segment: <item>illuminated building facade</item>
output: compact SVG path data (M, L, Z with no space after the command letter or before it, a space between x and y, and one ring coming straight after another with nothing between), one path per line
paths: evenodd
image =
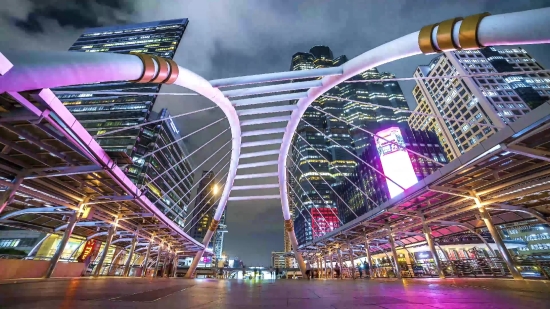
M414 153L405 151L402 147L406 148L443 164L448 162L444 151L440 144L436 134L431 132L411 130L406 124L402 124L374 132L387 140L400 145L400 147L376 137L371 137L367 147L360 156L362 160L368 164L359 161L357 167L350 177L351 181L359 187L361 191L351 184L347 182L337 188L337 193L341 197L336 200L340 217L344 224L373 209L402 192L391 180L403 187L407 188L431 174L441 167L434 163ZM387 176L385 177L374 171L369 164Z
M419 66L413 75L417 78L460 75L466 76L462 78L418 79L413 92L417 105L415 111L436 115L447 119L435 118L418 114L411 115L408 120L411 127L418 130L435 130L450 160L454 159L486 139L507 123L513 122L541 104L550 99L550 74L542 72L543 67L522 48L500 49L489 47L476 51L471 50L447 52L434 59L426 66ZM491 76L489 73L517 72L517 75ZM473 74L482 76L467 76Z
M357 166L357 159L353 154L360 155L368 146L373 137L355 127L375 131L396 124L401 124L407 121L406 115L393 110L374 107L373 105L350 102L352 100L404 109L409 109L398 82L390 80L395 77L389 73L381 73L374 67L352 78L356 82L343 83L335 87L313 102L305 112L297 129L290 157L296 164L289 169L289 185L294 190L289 190L289 205L296 207L294 219L296 235L300 244L307 242L339 226L337 201L333 189L348 182L344 177L350 177ZM290 70L300 70L315 69L339 66L347 61L347 57L343 55L335 58L329 47L323 46L315 46L307 53L300 52L295 54L292 59ZM337 97L342 99L334 99L326 96ZM376 80L363 82L363 80Z
M160 122L150 126L132 128L111 134L104 134L110 131L132 127L155 119L168 117L167 110L162 110L157 113L153 111L155 103L163 98L148 94L140 95L134 93L158 93L163 86L156 84L138 84L124 81L62 87L53 91L81 91L85 93L57 94L59 98L80 122L119 165L125 169L129 178L147 192L151 201L157 201L156 206L179 225L183 226L189 197L188 190L192 187L193 176L181 182L191 171L190 162L182 159L188 155L183 144L177 143L151 156L144 158L147 154L158 149L179 138L178 129L171 120ZM69 49L75 52L106 52L128 54L136 53L149 54L172 59L188 24L188 19L179 19L128 25L87 29ZM131 95L112 94L108 92L133 92ZM168 171L153 182L151 181L164 171Z

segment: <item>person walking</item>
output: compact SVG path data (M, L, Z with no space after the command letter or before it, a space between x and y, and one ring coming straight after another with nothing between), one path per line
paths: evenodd
M275 270L275 279L279 279L278 278L280 271L278 267L276 267Z
M370 267L369 262L368 264L366 260L364 260L363 263L363 268L365 273L365 277L369 277L369 278L371 277L370 272Z
M309 262L307 262L306 269L306 274L305 274L308 280L311 279L311 263Z
M340 278L341 272L341 271L340 267L338 263L336 263L334 267L334 271L337 279Z
M357 264L357 268L360 280L361 279L362 279L363 274L361 264L359 261Z

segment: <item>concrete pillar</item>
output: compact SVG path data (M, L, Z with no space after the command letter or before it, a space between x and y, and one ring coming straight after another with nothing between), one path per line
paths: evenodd
M369 266L369 275L368 273L369 279L371 279L373 278L374 269L373 266L372 259L370 251L370 242L367 240L365 244L365 249L367 257L367 262Z
M160 244L157 253L157 257L155 265L154 272L152 276L153 278L156 277L157 277L159 264L160 264L160 260L162 252L162 244Z
M445 279L445 275L441 265L441 262L436 250L435 246L434 241L431 234L431 228L425 223L424 222L423 230L424 234L433 258L438 274L441 279Z
M113 237L116 231L116 225L111 225L108 231L107 239L106 240L104 249L98 262L96 266L96 268L93 275L96 277L100 275L101 275L101 269L103 266L103 264L108 253L108 250L111 244L112 240ZM114 260L114 255L113 258Z
M338 262L340 269L340 280L344 279L343 278L342 273L343 269L342 258L341 250L339 247L337 250Z
M498 231L495 227L492 222L491 216L485 208L486 207L480 206L479 210L481 214L481 217L488 229L495 243L514 279L517 280L522 280L523 278L521 274L516 267L515 262L511 256L504 243Z
M20 186L24 179L27 173L23 173L16 176L12 181L11 187L10 187L0 195L0 214L4 210L7 205L11 203L14 197L19 186Z
M48 268L45 273L44 278L50 278L54 271L58 261L64 251L65 247L69 240L76 224L78 220L80 213L75 211L70 217L69 221L61 241L56 251L50 261Z
M133 257L137 242L138 238L137 232L131 242L131 248L130 246L129 252L124 268L123 275L124 277L128 277L130 272L130 268Z
M401 279L401 268L398 262L398 257L397 252L395 246L395 242L394 238L393 233L390 227L388 225L387 229L389 230L389 239L391 247L391 250L393 258L395 272L396 278Z
M142 273L141 277L145 277L148 269L147 266L149 261L151 249L153 244L154 244L153 240L148 244L146 254L143 262Z

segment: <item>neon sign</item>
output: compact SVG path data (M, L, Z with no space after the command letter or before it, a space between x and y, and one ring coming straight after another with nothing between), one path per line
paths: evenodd
M375 142L385 176L389 192L391 199L404 191L398 186L400 186L406 189L418 182L418 181L409 156L406 150L404 150L405 144L400 129L397 127L390 127L390 128L377 132L375 138Z

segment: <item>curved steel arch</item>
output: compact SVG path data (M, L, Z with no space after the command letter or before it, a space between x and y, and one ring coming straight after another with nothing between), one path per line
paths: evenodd
M377 66L396 60L423 53L428 54L444 51L451 51L466 47L463 49L478 49L485 46L550 43L549 27L547 20L550 15L550 8L541 9L490 16L483 14L471 16L457 22L454 18L445 22L424 27L421 31L414 32L379 46L356 57L340 66L342 70L342 75L326 76L321 79L322 86L308 90L307 97L299 99L297 104L298 108L292 112L290 120L287 125L279 153L278 166L279 187L286 229L298 262L302 271L306 268L303 259L297 251L298 245L290 215L287 186L286 164L293 136L303 115L308 107L318 98L333 87L362 72Z
M223 111L230 124L232 140L232 153L227 180L210 227L202 243L204 248L198 251L189 272L186 276L191 277L211 238L223 213L231 191L237 171L241 147L241 130L240 121L236 111L232 104L222 93L219 89L215 88L205 79L187 69L181 67L172 61L146 55L129 55L105 53L45 52L17 52L6 52L10 61L14 62L14 67L5 75L0 77L0 92L18 92L46 88L103 82L122 81L165 83L172 83L196 92L212 101ZM163 215L157 208L156 214L162 217ZM162 75L162 80L157 80Z

